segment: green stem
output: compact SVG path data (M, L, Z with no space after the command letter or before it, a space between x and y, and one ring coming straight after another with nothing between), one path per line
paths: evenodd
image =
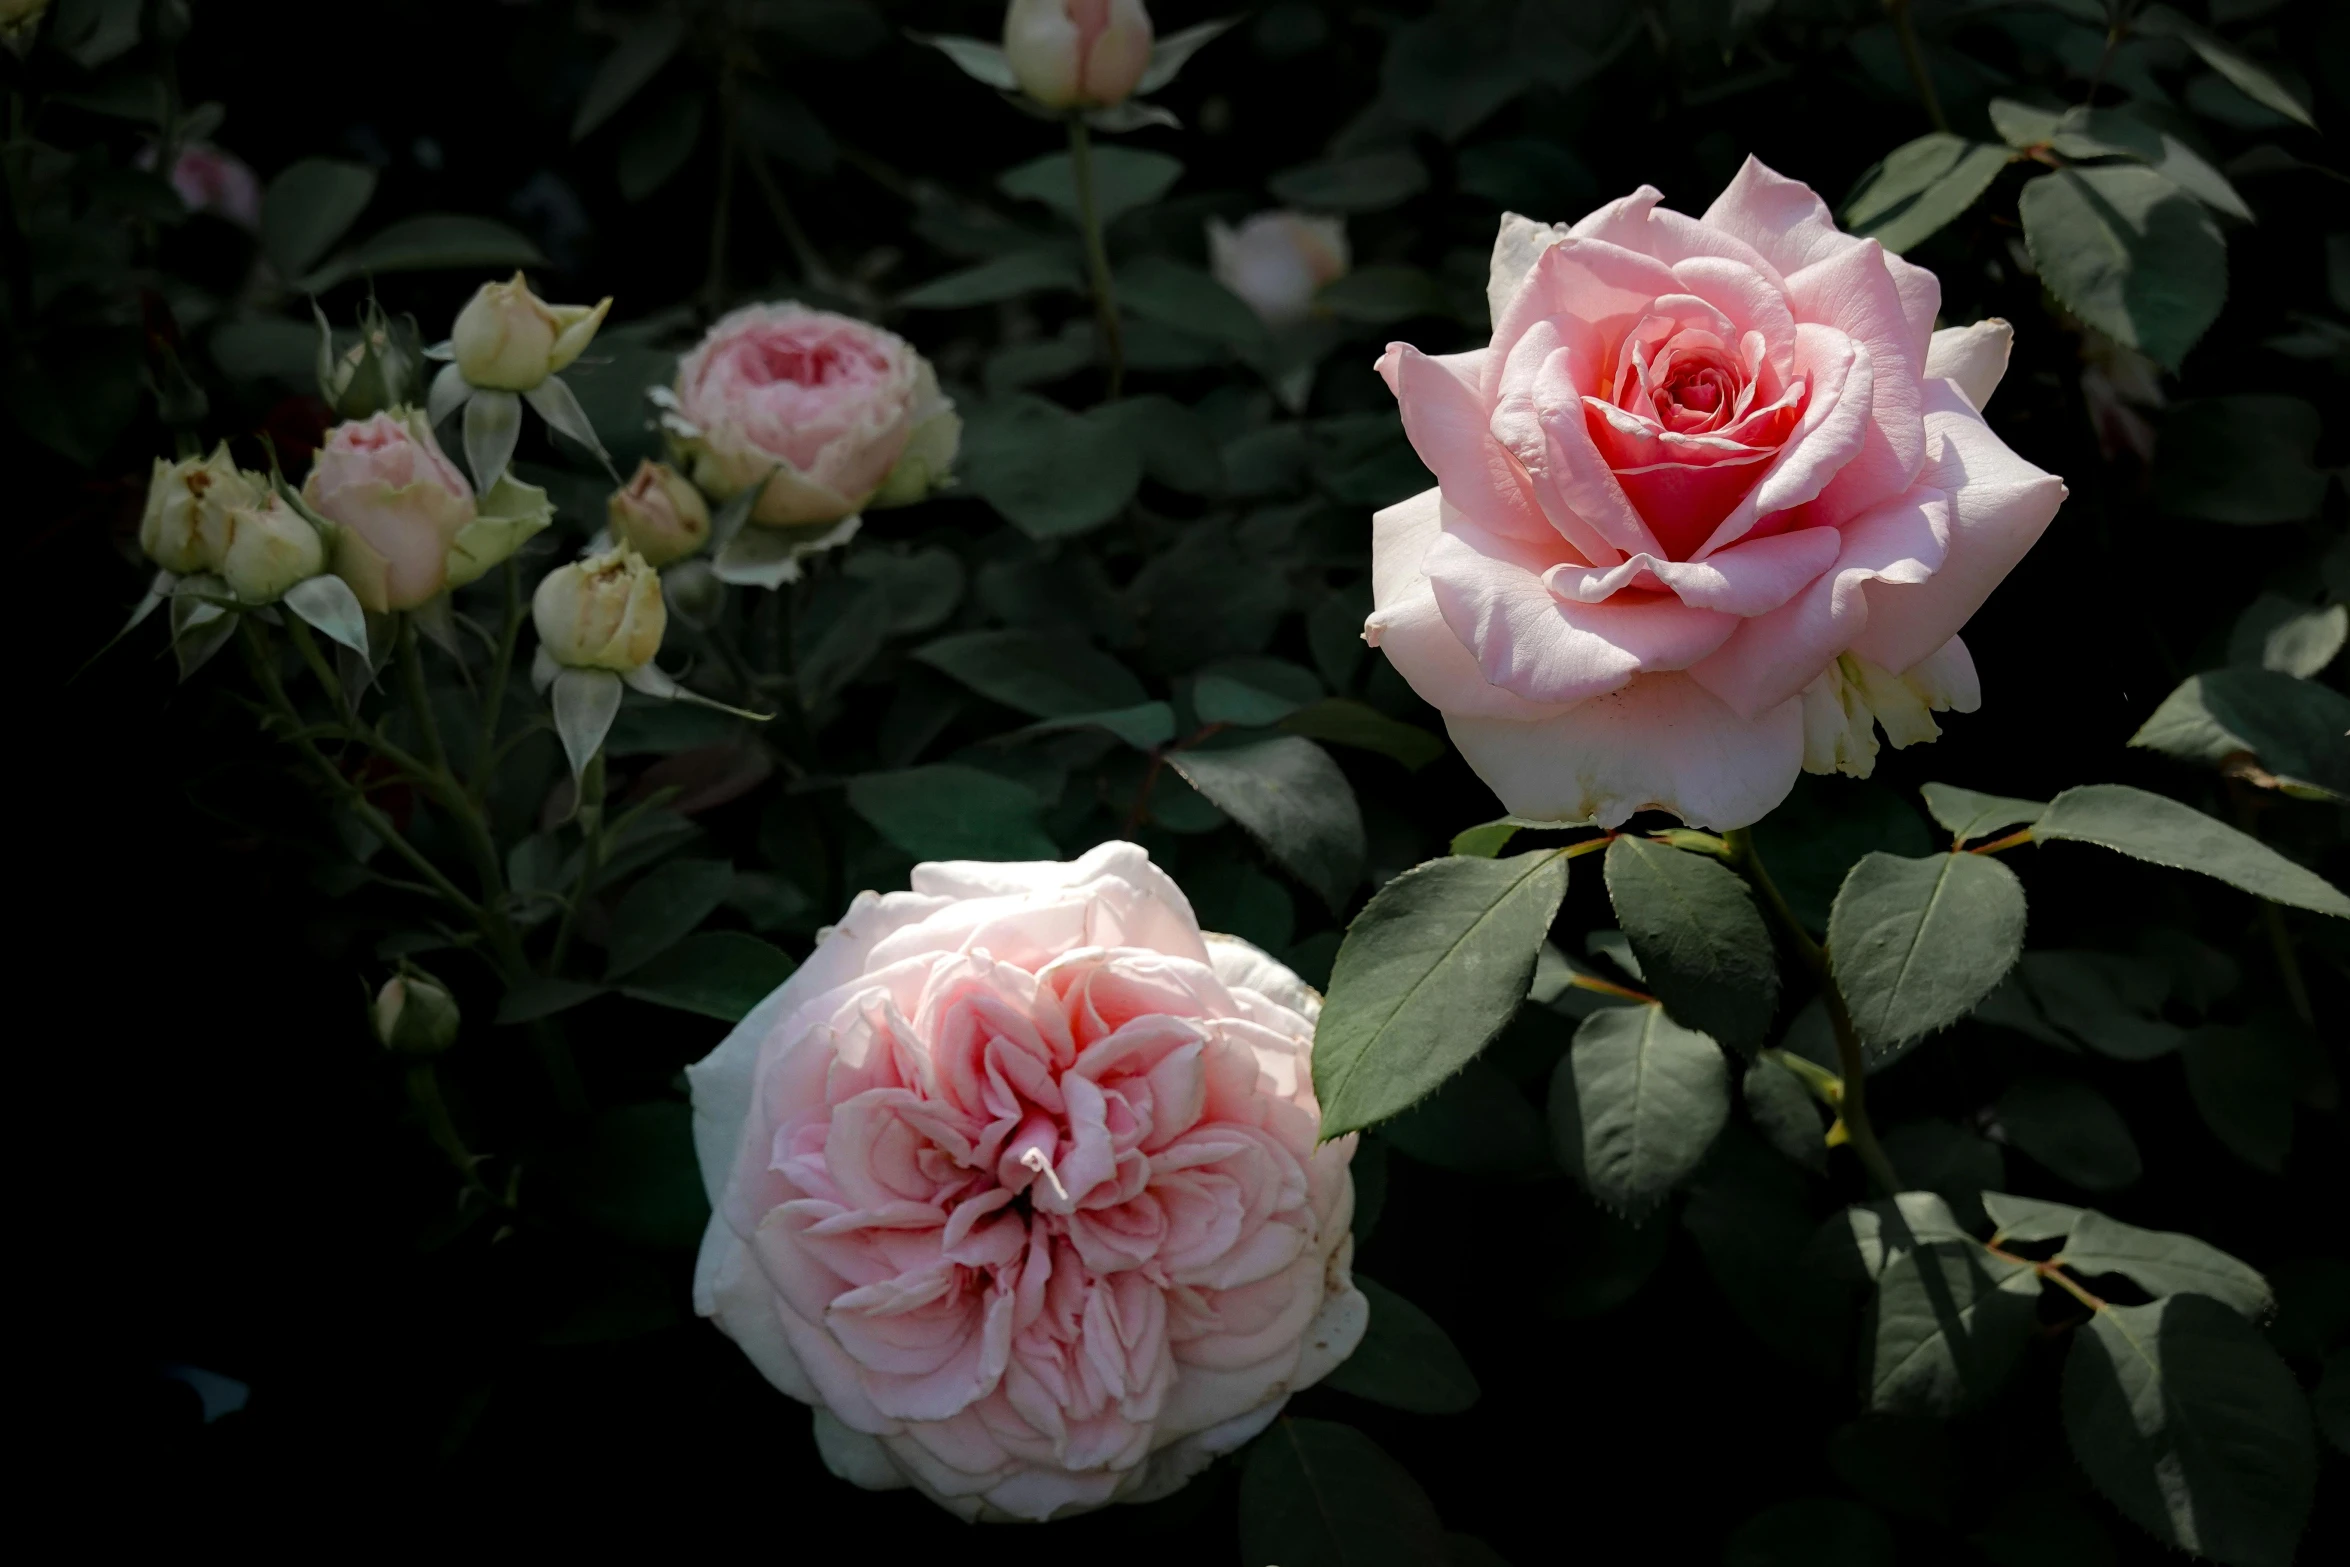
M1948 133L1949 126L1931 81L1930 73L1916 33L1908 0L1885 0L1885 6L1898 40L1908 72L1930 122L1936 131Z
M1107 400L1116 400L1121 394L1124 369L1122 334L1104 242L1095 189L1089 136L1082 117L1073 114L1067 121L1073 173L1091 290L1107 363Z
M419 647L419 635L411 617L404 621L398 634L398 657L404 694L422 738L426 784L456 822L480 883L485 933L510 979L519 979L529 972L527 960L502 910L505 889L503 866L479 804L454 775L426 684Z
M446 1104L433 1063L420 1060L407 1069L407 1089L411 1101L423 1121L429 1138L442 1151L470 1190L497 1209L508 1206L479 1176L477 1158L465 1145Z
M1782 940L1799 955L1817 983L1836 1038L1841 1079L1839 1109L1847 1136L1869 1179L1888 1197L1900 1191L1902 1185L1879 1141L1867 1113L1865 1097L1866 1061L1859 1037L1824 950L1802 926L1762 863L1749 828L1738 828L1724 834L1732 865L1745 877Z
M355 717L355 709L349 700L342 682L324 656L309 628L296 616L287 613L283 618L291 639L312 674L334 705L337 712L348 717Z
M484 698L470 794L477 805L484 803L498 753L497 736L523 618L519 569L511 557L503 565L505 609L504 625Z
M570 946L578 915L601 864L604 834L603 811L606 774L604 753L599 749L582 775L579 811L584 831L582 867L560 922L547 968L550 976L559 976Z

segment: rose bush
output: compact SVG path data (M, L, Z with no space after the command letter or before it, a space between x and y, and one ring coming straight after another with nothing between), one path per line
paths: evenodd
M833 1470L868 1487L914 1484L963 1516L1034 1519L1163 1494L1270 1423L1290 1393L1316 1381L1351 1351L1368 1314L1349 1277L1352 1136L1319 1146L1309 1054L1318 999L1288 970L1245 942L1202 933L1182 892L1134 845L1111 841L1069 864L925 863L902 894L862 893L804 966L691 1072L698 1152L713 1211L696 1276L696 1299L779 1389L816 1407L817 1442Z
M1805 717L1872 688L1866 680L1806 698L1840 656L1911 680L1926 706L1972 706L1973 667L1955 634L2053 518L2065 486L2012 454L1980 416L2005 361L2005 326L1934 331L1940 288L1932 274L1838 228L1815 193L1751 160L1699 219L1672 211L1647 187L1561 229L1505 215L1492 259L1490 346L1437 358L1396 342L1379 361L1415 449L1439 483L1375 518L1375 604L1364 634L1444 717L1455 744L1516 815L1614 825L1649 807L1718 829L1753 823L1786 795L1799 771L1838 765L1824 720L1807 747Z

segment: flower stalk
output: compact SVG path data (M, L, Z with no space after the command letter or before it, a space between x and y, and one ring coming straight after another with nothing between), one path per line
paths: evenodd
M1089 132L1081 115L1071 115L1067 120L1073 174L1090 285L1106 359L1106 400L1115 401L1121 394L1124 369L1122 334L1103 236L1095 187Z

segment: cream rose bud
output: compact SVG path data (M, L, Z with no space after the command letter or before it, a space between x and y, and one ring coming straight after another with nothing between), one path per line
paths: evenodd
M224 442L208 456L171 463L156 458L139 535L140 549L162 569L180 575L216 570L220 565L219 549L226 535L225 517L228 509L259 504L263 495L258 485L236 467Z
M749 305L728 315L682 360L674 387L660 394L676 455L702 490L722 501L764 482L750 519L771 526L839 521L871 505L906 504L946 480L959 443L960 422L929 364L904 340L867 322L790 303Z
M1308 316L1317 289L1348 271L1350 256L1343 221L1332 217L1317 218L1287 211L1271 211L1253 215L1235 229L1214 218L1208 224L1211 271L1216 280L1249 305L1268 325L1283 326Z
M241 602L263 604L275 602L294 586L326 570L326 545L317 528L274 493L256 505L230 508L223 515L222 544L215 567Z
M608 519L612 537L633 547L650 565L659 568L700 551L709 539L711 520L707 504L697 488L667 464L644 459L628 483L611 495L608 502Z
M1011 0L1006 15L1003 42L1008 61L1022 91L1038 104L1055 109L1104 107L1124 101L1135 89L1148 65L1153 41L1152 23L1140 0Z
M349 583L363 607L380 613L417 608L448 586L450 547L477 516L472 488L439 448L421 409L398 408L334 427L319 451L302 492L309 507L338 525L332 568Z
M602 322L612 302L609 296L594 306L550 306L533 294L519 270L509 282L483 284L460 312L451 333L455 360L465 380L476 387L520 392L531 390L578 358Z
M541 581L532 600L533 619L543 646L555 662L566 667L604 669L626 674L648 663L659 650L665 629L666 613L658 573L630 547L623 544L601 554L560 567Z
M414 970L393 977L379 989L371 1010L376 1037L387 1049L403 1055L428 1056L443 1052L456 1042L460 1024L459 1010L453 997L439 982L423 972Z

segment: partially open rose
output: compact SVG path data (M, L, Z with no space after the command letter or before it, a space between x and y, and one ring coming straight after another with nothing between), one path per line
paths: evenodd
M1271 1422L1290 1393L1315 1382L1354 1348L1369 1311L1349 1276L1352 1136L1320 1145L1309 1058L1318 1000L1291 972L1245 942L1202 934L1183 895L1136 845L1109 842L1072 863L920 865L907 893L862 894L798 972L692 1072L697 1149L714 1211L697 1270L696 1299L779 1389L816 1407L816 1442L835 1474L873 1488L913 1484L966 1518L1034 1519L1163 1495Z
M1436 358L1394 343L1380 361L1413 445L1439 484L1375 518L1373 611L1364 634L1445 717L1454 742L1514 814L1613 825L1647 807L1724 830L1754 822L1785 796L1800 769L1863 771L1874 754L1867 693L1901 688L1924 709L1974 705L1974 669L1955 634L2053 518L2065 487L2008 451L1979 414L2006 363L2005 323L1934 332L1940 287L1931 274L1837 228L1816 194L1750 160L1700 219L1670 211L1648 187L1560 230L1505 216L1492 261L1490 347ZM1887 724L1895 744L1932 736L1931 719ZM1819 716L1860 705L1859 740Z

